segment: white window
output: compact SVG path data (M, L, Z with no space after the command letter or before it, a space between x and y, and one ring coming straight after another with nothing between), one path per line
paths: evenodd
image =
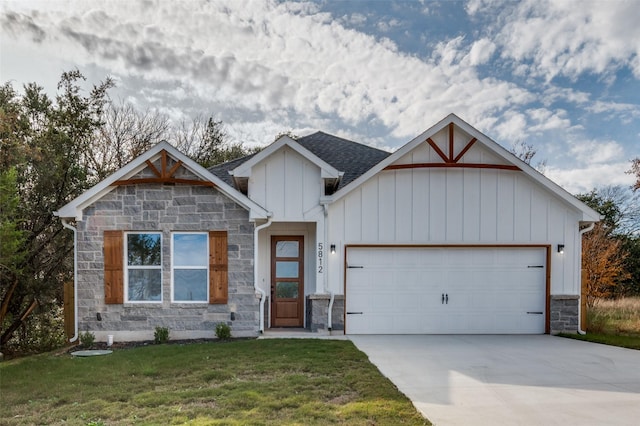
M172 233L172 298L174 302L208 302L209 298L208 289L209 275L208 258L209 260L208 237L208 233Z
M126 238L125 252L126 266L125 279L127 302L162 302L162 239L160 233L127 233Z

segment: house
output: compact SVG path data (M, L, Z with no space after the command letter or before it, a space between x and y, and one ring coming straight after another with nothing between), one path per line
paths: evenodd
M392 333L550 333L579 331L581 278L581 235L600 219L597 213L464 121L451 114L392 154L320 132L294 140L284 135L260 152L206 170L168 144L160 143L56 212L66 227L75 231L77 329L92 331L100 341L112 334L116 340L150 339L156 326L169 327L172 338L213 337L217 322L230 323L234 336L256 336L265 329L283 327L305 328L313 331L344 330L347 334Z

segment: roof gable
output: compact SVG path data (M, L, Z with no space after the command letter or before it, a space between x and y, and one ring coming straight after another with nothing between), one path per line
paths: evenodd
M337 191L331 198L332 202L341 198L377 174L385 170L391 170L427 167L432 168L485 168L517 171L523 173L582 213L584 222L598 221L600 216L596 211L592 209L533 168L512 154L497 143L468 124L454 114L451 114L403 146L395 152L375 165L367 172L356 179L352 184Z
M148 183L187 184L215 187L221 192L248 210L252 218L267 218L267 212L263 208L182 153L167 142L163 141L157 144L144 153L134 159L129 163L100 182L58 210L54 214L62 218L82 220L83 210L118 186L135 184Z
M347 185L383 159L388 157L391 153L319 131L300 138L295 141L304 148L343 174L336 189L339 189ZM233 178L229 172L237 168L253 158L256 154L253 154L211 167L208 170L230 185L234 184Z
M473 168L496 169L519 171L520 167L504 157L497 155L486 147L484 143L478 141L478 137L464 131L451 120L447 125L430 135L425 135L423 142L416 145L408 152L386 167L387 170L409 168Z
M261 151L233 169L229 173L236 178L241 177L250 177L251 173L251 168L286 146L292 149L312 163L320 168L322 178L331 178L336 179L342 176L343 173L335 168L325 161L298 143L294 140L287 136L283 136Z

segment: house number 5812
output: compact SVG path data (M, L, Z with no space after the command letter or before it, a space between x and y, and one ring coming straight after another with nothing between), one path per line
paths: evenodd
M318 273L323 273L323 243L318 243L317 254L318 263L317 261L318 268Z

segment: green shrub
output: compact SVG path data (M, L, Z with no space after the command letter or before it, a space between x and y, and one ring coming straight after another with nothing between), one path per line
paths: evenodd
M225 323L218 323L216 327L215 332L216 336L221 340L229 340L231 337L231 328Z
M43 303L29 316L23 324L19 332L14 333L13 337L3 346L7 353L18 353L25 354L46 352L63 346L66 342L66 337L64 331L64 318L63 309L54 303L45 304ZM4 328L8 327L14 318L8 313L2 326Z
M80 333L79 338L80 342L80 346L84 348L91 348L94 344L95 340L95 336L92 332L88 331L83 332L85 333Z
M163 344L168 342L169 338L169 329L166 327L156 327L155 329L154 336L154 340L156 344Z

